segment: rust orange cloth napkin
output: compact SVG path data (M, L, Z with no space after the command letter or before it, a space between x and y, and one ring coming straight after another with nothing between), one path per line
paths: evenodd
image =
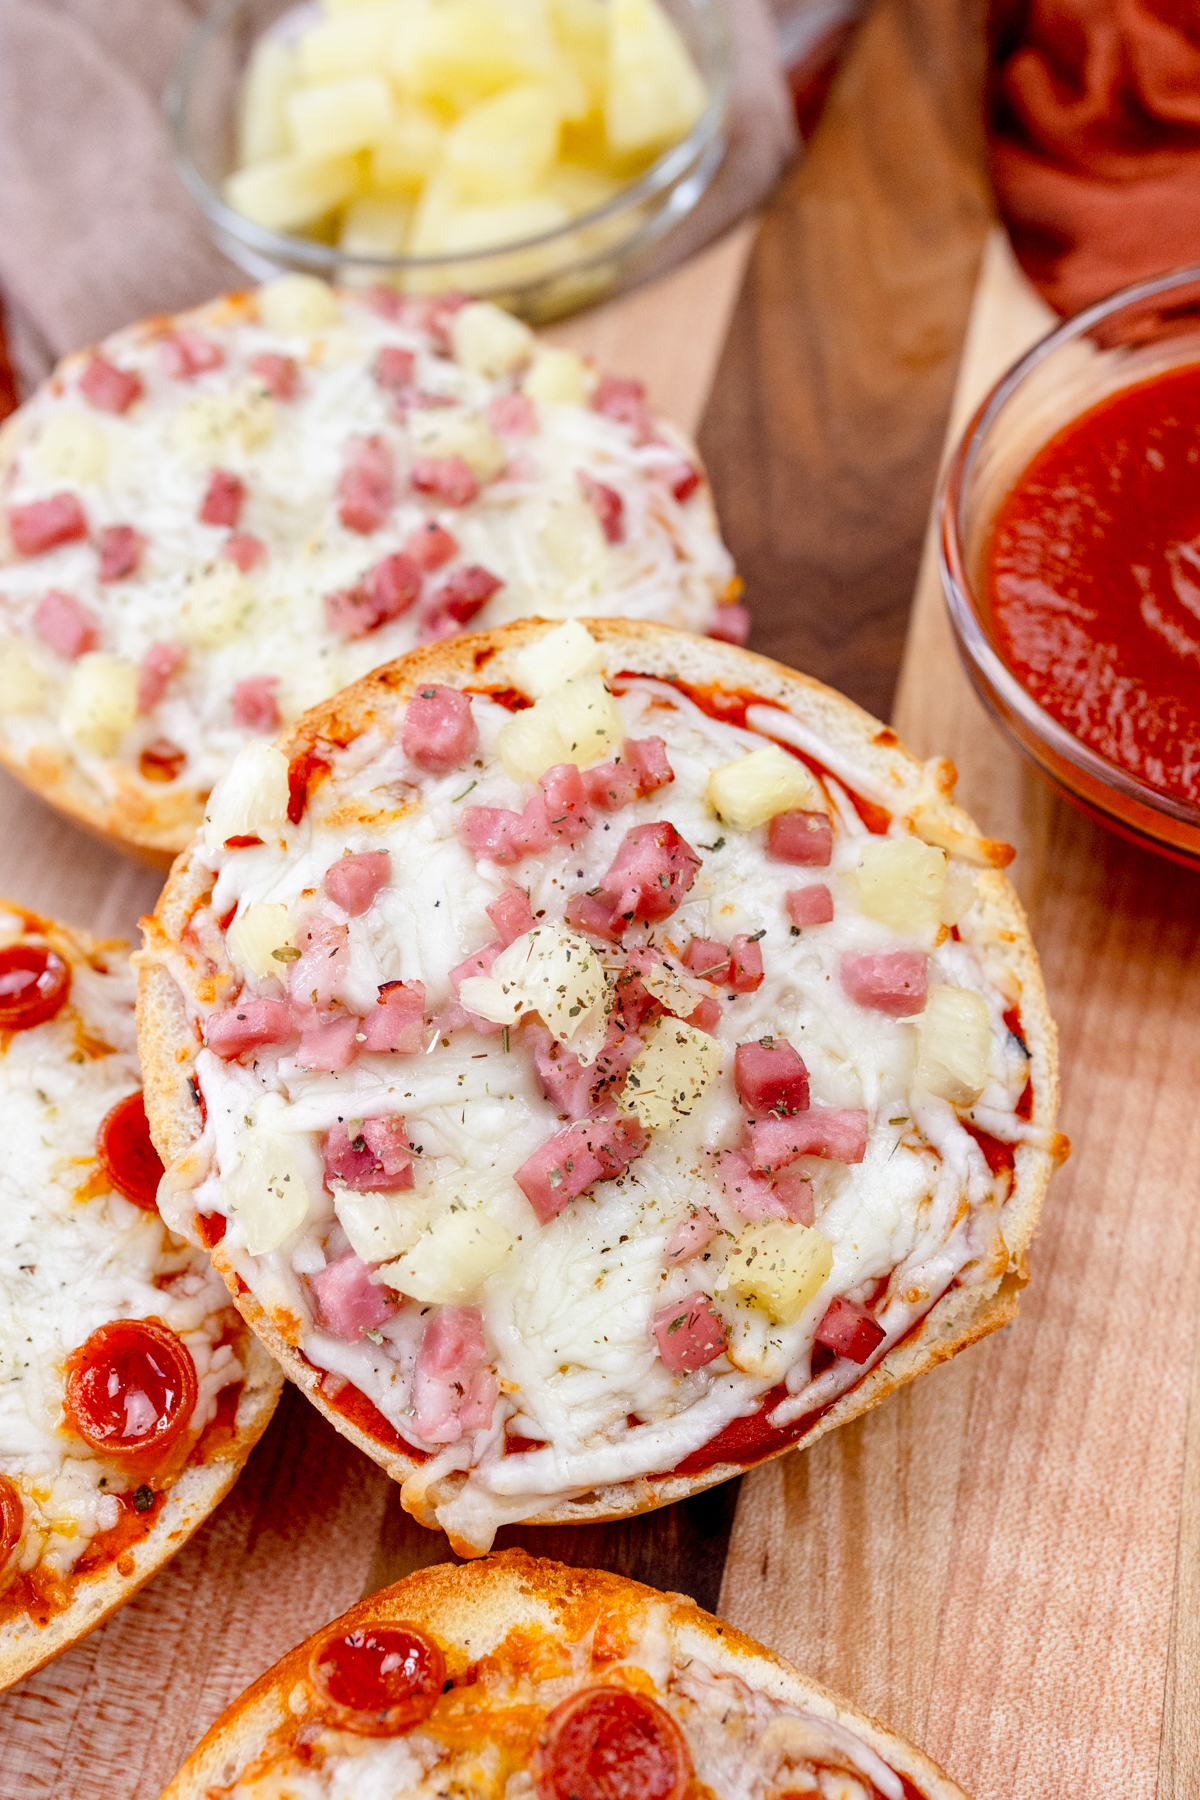
M1000 206L1022 266L1050 303L1066 315L1133 280L1200 260L1200 0L998 0L991 11L995 59L990 111L993 173Z

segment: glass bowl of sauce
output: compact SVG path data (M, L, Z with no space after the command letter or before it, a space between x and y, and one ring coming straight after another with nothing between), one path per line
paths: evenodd
M1055 329L1014 366L982 403L950 462L940 501L941 574L957 646L976 691L1006 736L1063 796L1113 830L1175 860L1200 865L1200 268L1193 267L1126 288Z

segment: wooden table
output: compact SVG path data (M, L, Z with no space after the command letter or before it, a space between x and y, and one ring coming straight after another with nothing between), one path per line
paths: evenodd
M745 230L660 285L556 331L648 379L656 401L700 430L723 518L755 608L755 645L824 677L883 714L890 708L914 749L954 754L965 799L987 829L1019 845L1015 876L1032 915L1063 1040L1064 1124L1076 1153L1053 1185L1019 1322L816 1447L679 1508L578 1534L510 1530L505 1539L688 1590L921 1741L981 1800L1193 1800L1200 1791L1200 1376L1192 1370L1200 1287L1200 1227L1195 1206L1199 882L1112 839L1056 804L995 737L956 667L929 558L917 581L926 519L947 423L1046 322L995 238L976 282L991 218L979 128L983 37L976 9L946 0L880 0L858 39L806 161L790 176L752 247ZM0 1797L150 1800L213 1715L282 1650L362 1593L447 1553L444 1540L411 1524L381 1474L290 1392L235 1492L189 1547L105 1628L0 1700ZM0 785L0 888L100 930L127 929L155 896L155 878L94 848L11 785Z

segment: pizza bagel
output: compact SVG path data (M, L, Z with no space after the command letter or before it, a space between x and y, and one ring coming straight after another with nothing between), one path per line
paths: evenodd
M683 434L651 414L639 382L601 374L570 351L539 345L526 326L487 303L336 292L312 277L293 275L179 316L152 318L68 358L0 433L0 760L51 803L117 845L165 867L201 821L207 795L245 741L267 742L308 707L417 643L531 614L611 613L744 636L733 573L696 451Z
M166 1791L162 1800L368 1800L422 1800L457 1792L491 1800L519 1793L533 1800L770 1800L966 1800L962 1790L917 1748L689 1600L608 1573L575 1569L513 1550L469 1565L437 1564L369 1597L279 1661L219 1718Z
M226 1494L274 1410L282 1385L280 1371L240 1318L204 1255L165 1227L154 1202L162 1169L148 1134L135 1047L135 982L124 943L97 941L0 900L0 1089L4 1126L0 1142L0 1339L5 1367L0 1387L0 1686L7 1686L73 1644L125 1600L176 1552Z
M877 722L830 689L748 652L647 623L524 622L427 647L375 673L309 714L277 746L246 749L211 797L204 832L174 866L141 953L139 1031L151 1128L168 1168L162 1200L172 1226L209 1247L247 1319L318 1408L403 1484L403 1504L468 1555L486 1551L499 1524L620 1517L676 1500L836 1427L1011 1317L1059 1139L1055 1034L1025 918L1001 867L1010 857L951 802L951 766L917 761Z

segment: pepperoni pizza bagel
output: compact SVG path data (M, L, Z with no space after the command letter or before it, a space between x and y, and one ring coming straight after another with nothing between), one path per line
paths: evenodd
M166 1791L163 1800L342 1800L396 1800L459 1793L489 1800L519 1793L533 1800L863 1800L966 1800L962 1790L920 1751L690 1601L608 1573L573 1569L514 1550L466 1566L436 1565L368 1598L279 1661L219 1719Z
M124 943L96 941L0 900L0 1222L0 1348L0 1687L41 1665L90 1630L168 1560L226 1493L272 1413L282 1384L278 1370L243 1323L202 1254L165 1228L154 1201L162 1167L149 1140L134 1041L134 982Z
M531 614L611 613L736 635L745 623L732 576L696 451L681 433L651 415L638 382L601 375L568 351L539 346L527 327L488 304L336 293L314 278L293 275L178 317L150 319L66 360L0 436L0 760L45 798L110 841L166 865L201 822L206 795L248 738L265 743L307 707L422 641Z
M205 1244L265 1343L334 1423L402 1482L404 1503L468 1554L487 1548L499 1523L617 1517L675 1500L830 1429L1010 1317L1055 1155L1056 1039L1023 913L999 865L1009 857L950 802L951 766L916 762L879 723L828 689L756 655L654 625L525 622L427 648L378 671L304 718L278 746L247 749L211 798L204 832L173 868L141 956L140 1037L152 1131L169 1168L162 1202L174 1227Z

